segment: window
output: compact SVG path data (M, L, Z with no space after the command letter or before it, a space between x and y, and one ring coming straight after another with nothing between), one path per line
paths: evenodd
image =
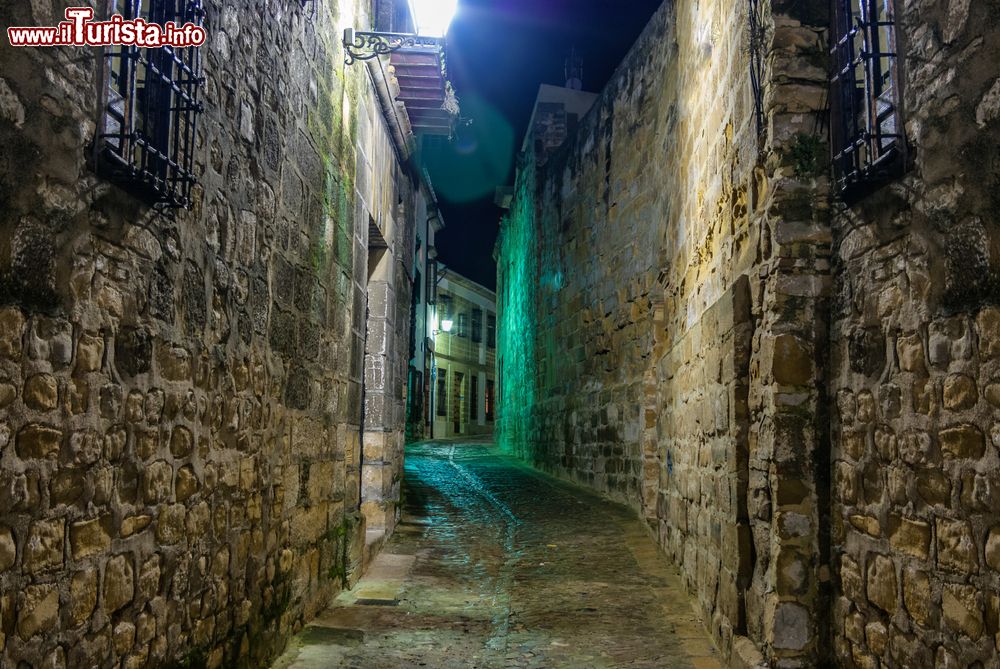
M464 313L460 313L458 316L457 325L457 335L460 337L468 337L468 314Z
M452 410L452 417L454 434L462 434L462 427L463 417L462 404L464 399L464 374L456 371L453 375Z
M446 417L447 413L447 383L446 379L447 371L438 369L437 390L437 397L436 401L437 409L437 415L441 417Z
M491 313L487 318L487 344L489 348L496 348L496 315Z
M485 417L487 421L492 422L494 419L494 381L489 379L486 381L485 392Z
M470 414L470 422L476 422L479 416L478 395L478 374L473 374L470 378L470 396L469 400Z
M191 190L196 181L193 171L197 120L202 108L198 98L203 83L199 48L142 48L135 46L107 47L105 58L103 111L99 123L95 156L97 172L156 205L185 208L191 206ZM112 0L111 13L121 13L126 20L141 18L160 25L170 22L200 26L204 15L201 0Z
M471 338L474 343L482 343L482 319L483 313L481 309L477 308L473 308L472 312L471 325L472 329Z
M900 85L896 49L893 0L834 0L834 40L832 50L834 67L831 96L831 118L834 161L834 176L837 187L844 199L854 199L867 193L901 173L903 165L904 143L899 108Z
M439 319L443 321L452 318L453 309L452 300L449 295L440 295L438 299L438 311Z
M417 350L417 317L418 307L420 303L420 293L421 279L420 272L416 271L411 297L410 320L409 349L409 359L414 360Z

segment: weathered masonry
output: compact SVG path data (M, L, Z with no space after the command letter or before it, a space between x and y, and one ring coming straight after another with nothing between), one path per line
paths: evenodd
M344 66L343 28L372 26L368 2L221 1L203 3L208 43L200 50L202 86L195 57L151 49L128 61L83 48L5 49L0 54L0 340L0 666L265 666L292 632L359 574L363 560L397 522L415 223L433 197L408 161L412 138L404 108L393 109L381 63ZM5 2L5 24L55 26L67 1ZM149 7L201 7L202 3L152 3Z
M667 0L573 134L557 149L551 135L559 112L549 104L521 160L513 200L498 243L499 381L498 433L505 447L548 471L586 483L636 508L683 573L715 639L734 666L985 667L1000 662L1000 309L1000 199L1000 9L996 2L755 2Z

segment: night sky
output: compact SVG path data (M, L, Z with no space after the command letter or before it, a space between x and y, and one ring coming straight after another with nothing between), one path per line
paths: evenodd
M564 64L573 46L584 59L584 89L599 93L662 0L462 0L448 38L448 73L459 98L464 118L472 118L472 124L459 128L454 142L429 144L422 155L440 200L446 227L436 240L441 262L490 288L495 288L495 265L491 256L502 211L493 204L495 187L513 184L515 156L523 139L539 84L565 85Z

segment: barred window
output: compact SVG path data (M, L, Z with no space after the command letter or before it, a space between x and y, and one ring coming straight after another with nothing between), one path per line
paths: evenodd
M446 380L447 370L438 369L437 375L438 373L437 384L437 391L436 408L437 416L446 417L447 413L447 382Z
M201 73L201 61L198 47L179 48L171 46L148 48L131 45L108 47L105 52L104 89L105 101L99 125L96 159L99 173L153 204L168 207L189 207L194 183L193 162L197 118L201 110L198 94L204 83ZM121 14L125 20L140 19L163 26L169 21L181 27L188 23L201 27L204 15L201 0L111 0L111 14Z
M487 380L485 388L485 419L491 423L494 419L494 408L495 404L494 389L494 380Z
M482 339L483 311L479 308L473 308L471 318L471 338L473 343L481 343Z
M478 374L474 373L470 377L470 390L469 401L470 421L474 422L479 420L479 396L478 392L479 384Z
M496 318L495 314L490 313L487 318L487 344L489 348L496 348Z
M833 14L834 26L832 53L834 66L831 97L831 114L835 181L841 195L847 199L860 197L900 174L904 163L904 139L899 107L900 87L893 5L893 0L834 0Z

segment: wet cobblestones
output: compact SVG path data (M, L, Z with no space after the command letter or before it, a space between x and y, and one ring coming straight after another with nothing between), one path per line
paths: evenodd
M331 608L296 637L276 665L277 669L416 667L465 668L619 667L708 669L721 666L701 622L696 619L680 583L632 513L586 491L535 472L486 445L424 444L407 449L405 515L393 538L355 589L340 595Z

